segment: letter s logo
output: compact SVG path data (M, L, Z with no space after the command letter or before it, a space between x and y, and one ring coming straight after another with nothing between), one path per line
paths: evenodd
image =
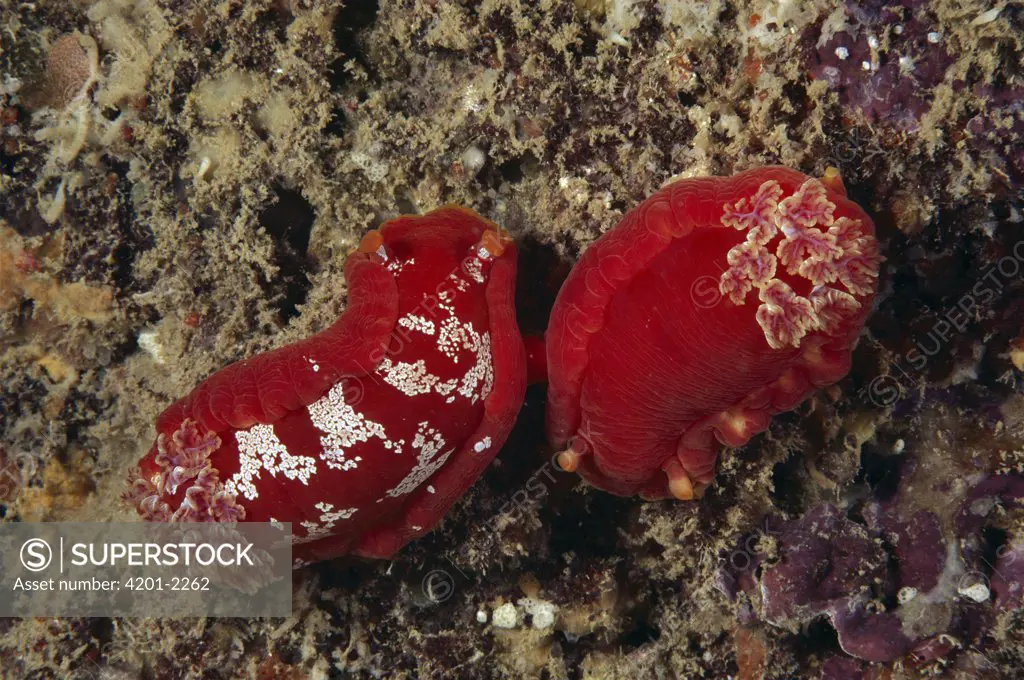
M34 572L38 572L47 568L52 561L52 550L46 541L38 538L33 538L25 542L21 549L20 556L23 566L30 571Z

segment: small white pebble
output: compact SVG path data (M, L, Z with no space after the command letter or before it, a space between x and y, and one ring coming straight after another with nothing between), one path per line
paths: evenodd
M958 587L958 593L963 597L977 603L982 603L988 600L990 593L989 589L985 583L979 581L968 585L962 585Z
M900 589L897 594L897 599L900 604L905 604L917 597L918 591L915 587L905 586Z
M975 18L971 23L972 26L980 26L991 22L995 20L1003 9L1003 5L998 5Z
M936 44L940 42L941 38L941 34L934 31L927 34L927 40L929 43Z
M877 37L873 35L869 36L867 41L870 48L874 49L878 49L879 45L879 41Z
M534 629L541 630L548 628L554 625L557 606L546 601L529 598L524 598L519 600L518 604L531 616L531 622Z
M863 70L866 71L870 71L871 69L871 64L870 62L865 60L864 62L863 60L861 65Z
M207 156L202 156L199 166L194 175L194 181L198 181L204 179L206 175L212 167L212 160Z
M902 438L897 440L893 445L892 452L895 454L899 454L903 452L905 448L905 442Z
M488 616L487 612L483 609L479 609L476 614L476 619L478 623L485 624L488 620Z
M835 49L835 55L841 60L846 60L849 56L849 51L846 47L840 46Z
M469 175L474 176L482 169L486 162L487 157L484 151L474 144L465 149L460 158L463 167Z
M900 35L903 33L904 29L905 28L901 25L898 24L894 26L893 31L895 34Z
M431 494L435 494L437 492L436 491L433 485L428 485L427 488L427 492Z
M533 627L538 630L549 628L554 624L554 614L553 610L545 609L534 614L532 618Z
M514 604L510 603L505 603L494 610L492 618L492 623L494 627L505 629L511 629L519 626L519 614Z
M5 73L3 76L3 81L0 85L0 95L8 95L16 93L22 86L22 81Z
M462 96L462 102L465 110L473 112L479 112L483 110L484 106L479 90L472 84L468 84L465 89Z
M617 32L613 31L606 37L609 41L617 45L628 47L630 42Z
M155 329L147 329L139 332L137 338L138 346L144 351L151 356L154 362L161 365L165 363L164 352L162 344L160 343Z

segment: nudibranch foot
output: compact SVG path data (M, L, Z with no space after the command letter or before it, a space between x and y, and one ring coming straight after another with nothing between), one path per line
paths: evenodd
M693 500L695 497L695 489L694 484L690 477L684 470L680 462L675 459L669 459L663 466L668 482L668 490L671 496L679 500ZM657 498L647 494L645 498L650 499Z
M585 436L580 435L570 439L567 448L557 454L556 459L559 466L563 471L570 472L574 472L578 469L581 459L591 452Z
M123 496L144 519L160 521L218 521L230 519L292 524L296 566L345 554L385 558L433 528L493 459L509 433L525 396L526 357L514 314L515 249L506 233L471 211L450 205L423 216L403 216L367 233L345 263L349 302L340 319L327 330L294 344L232 364L207 379L157 417L157 442L129 477L129 489Z
M567 472L575 472L578 468L581 455L570 448L557 453L557 462L561 470Z
M549 441L557 451L586 432L587 455L571 444L563 456L590 484L617 494L650 497L697 497L698 488L711 482L720 448L741 446L767 428L773 415L793 408L817 388L836 382L849 370L851 349L870 309L881 259L870 218L848 198L837 171L830 169L820 181L784 167L771 167L743 172L732 177L684 179L668 185L628 213L619 225L591 244L565 282L555 303L546 335L549 385L547 419Z

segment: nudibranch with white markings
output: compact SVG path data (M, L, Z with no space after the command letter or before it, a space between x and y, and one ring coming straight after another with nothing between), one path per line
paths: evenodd
M292 523L295 566L346 554L387 558L410 541L428 532L490 463L509 434L524 398L527 361L514 310L516 248L499 228L468 209L449 205L423 216L402 216L367 234L345 265L349 304L333 326L300 342L237 362L211 376L157 417L157 441L131 473L124 497L144 519L154 521L259 521Z
M852 348L872 304L881 257L870 218L848 197L837 171L829 169L821 180L781 167L765 167L726 177L687 178L667 185L628 213L621 222L587 249L559 291L546 335L548 385L547 432L563 469L576 470L592 485L617 494L692 499L712 480L721 444L736 448L767 428L772 415L794 408L815 389L836 382L850 370Z

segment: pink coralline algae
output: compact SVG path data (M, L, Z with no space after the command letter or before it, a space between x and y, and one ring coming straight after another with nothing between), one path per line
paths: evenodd
M814 77L827 82L830 89L837 92L841 103L850 110L858 111L867 121L885 123L906 131L914 131L919 128L921 119L931 108L935 87L943 82L947 70L954 61L936 28L936 24L927 17L903 11L896 4L872 11L856 7L848 29L839 32L822 42L813 30L808 37L816 41L808 56L808 67Z
M778 561L764 567L760 579L760 587L763 594L763 616L766 621L782 627L825 614L835 629L842 649L852 656L870 661L890 661L906 654L912 643L902 632L899 619L892 613L875 611L871 606L874 585L886 581L887 555L867 529L845 518L831 504L813 508L800 520L783 524L777 537L780 545Z
M830 659L822 678L874 677L860 661L886 664L903 658L908 666L919 667L956 658L968 644L982 645L998 614L1019 608L1024 590L1024 541L1012 534L994 552L985 531L996 513L1024 509L1024 476L1009 474L980 478L958 503L946 508L945 517L913 506L904 496L886 500L867 500L844 513L830 503L810 507L798 520L766 520L766 532L777 544L773 556L756 554L749 560L727 562L718 575L717 586L731 601L741 598L740 620L745 626L760 620L784 629L797 630L816 620L826 619L835 631L839 648L845 655ZM900 476L909 480L914 464L908 463Z

